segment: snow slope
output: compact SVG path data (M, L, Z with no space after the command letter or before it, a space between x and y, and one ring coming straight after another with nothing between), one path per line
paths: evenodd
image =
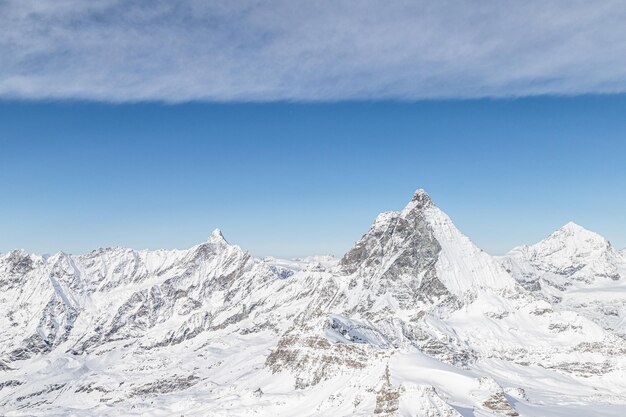
M417 191L404 210L380 214L365 235L339 260L326 256L295 260L257 259L226 241L218 229L204 242L186 250L137 251L119 248L102 249L80 256L61 254L43 257L16 251L0 256L0 315L4 318L0 341L0 414L10 416L144 416L234 416L257 415L290 416L394 415L409 416L623 416L626 409L626 341L623 337L623 311L603 313L599 306L623 307L624 256L600 237L570 224L538 246L517 249L505 258L492 258L463 235L422 189Z
M551 302L557 308L575 311L623 338L626 337L626 257L624 253L617 250L605 239L599 235L573 223L568 223L545 239L533 245L516 248L499 260L517 280L536 295Z

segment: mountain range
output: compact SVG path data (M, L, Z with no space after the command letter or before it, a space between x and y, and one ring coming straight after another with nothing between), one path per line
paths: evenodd
M218 229L204 242L185 250L142 250L107 248L80 255L38 256L19 250L0 255L0 416L413 416L420 417L555 416L626 416L626 251L618 251L605 238L570 222L537 244L515 248L504 256L491 256L463 235L423 190L418 190L404 209L380 214L365 234L343 257L319 256L293 260L254 257L237 246L229 244Z

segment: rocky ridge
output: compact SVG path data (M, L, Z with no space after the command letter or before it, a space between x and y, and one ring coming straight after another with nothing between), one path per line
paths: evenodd
M180 413L186 415L292 415L515 416L588 415L590 409L617 416L626 403L626 341L623 336L623 296L599 297L625 287L624 256L599 236L570 223L539 244L516 249L501 259L488 255L463 235L422 189L417 191L404 210L380 214L365 235L339 261L327 256L301 260L257 259L226 241L218 229L204 242L186 250L137 251L120 248L101 249L84 255L35 256L19 250L0 256L0 312L6 323L0 335L0 410L7 415L139 415ZM596 294L581 301L579 294Z

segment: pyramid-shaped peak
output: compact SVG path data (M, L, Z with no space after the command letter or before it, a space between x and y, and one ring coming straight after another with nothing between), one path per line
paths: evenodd
M604 241L606 239L598 234L585 228L574 222L570 221L559 229L553 233L552 237L557 237L566 236L570 238L574 238L578 237L588 239Z
M212 231L212 232L208 239L208 241L213 242L219 242L228 243L224 237L222 232L221 229L217 228Z
M412 289L414 297L439 298L443 299L451 295L460 297L488 288L512 288L516 285L514 279L488 255L472 243L470 239L459 231L448 216L435 205L429 195L422 189L418 189L406 207L401 212L387 212L380 214L367 232L340 261L341 270L347 274L356 274L366 280L373 280L379 291L406 295L407 285L403 279L407 277L417 287Z
M588 230L583 227L572 221L571 221L566 224L559 229L570 233L580 233L589 232Z
M610 243L604 237L573 222L569 222L554 232L543 240L529 247L532 249L541 253L547 250L551 253L557 253L553 251L557 248L566 249L573 253L583 252L586 253L590 250L598 249L603 250L610 248Z
M414 208L421 209L426 207L435 206L429 194L425 190L420 188L414 193L412 198L405 210L408 209L416 209Z

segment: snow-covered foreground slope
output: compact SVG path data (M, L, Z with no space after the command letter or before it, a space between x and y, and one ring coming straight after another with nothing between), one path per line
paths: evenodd
M597 308L576 304L577 293L610 293L610 306L623 304L623 255L589 235L561 247L562 236L543 246L548 249L521 249L502 259L490 257L463 235L421 189L402 211L382 213L359 242L341 259L314 257L291 261L272 258L254 259L215 231L207 241L188 250L154 251L103 249L79 256L60 254L44 258L16 251L0 256L0 414L11 416L123 416L227 416L260 415L285 416L399 415L404 416L624 416L626 408L626 340L622 337L623 310L600 317Z

